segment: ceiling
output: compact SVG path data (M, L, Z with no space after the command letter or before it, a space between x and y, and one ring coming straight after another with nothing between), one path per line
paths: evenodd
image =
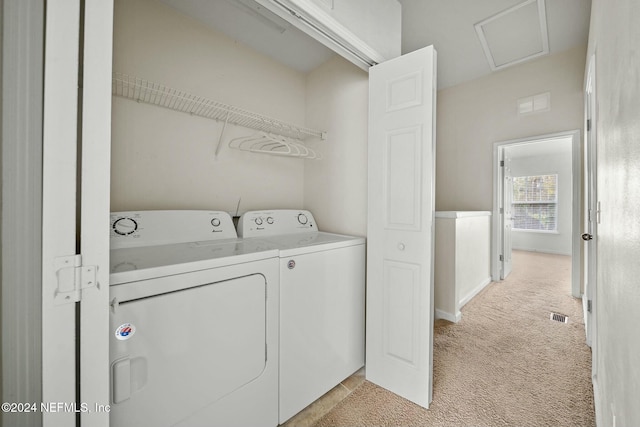
M402 6L402 52L406 53L433 44L438 52L438 85L440 89L456 85L491 73L492 69L474 25L487 20L486 25L481 26L495 61L494 67L518 59L524 55L538 52L545 34L539 29L537 1L541 1L547 26L548 49L551 54L587 43L591 0L398 0ZM250 0L160 0L172 7L292 68L305 72L312 70L332 56L333 52L283 20ZM517 5L524 5L512 13L495 16Z
M399 0L402 5L402 52L407 53L425 46L433 44L438 52L438 76L439 88L445 88L486 75L492 72L473 25L523 2L523 0ZM590 15L591 0L546 0L545 4L550 54L560 52L576 46L587 44ZM500 40L527 44L527 33L519 32L519 28L509 25L501 25L494 37Z

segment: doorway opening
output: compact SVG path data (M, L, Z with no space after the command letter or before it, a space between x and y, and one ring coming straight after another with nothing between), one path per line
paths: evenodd
M578 299L581 295L580 284L580 232L581 194L580 189L581 177L580 130L552 134L494 143L494 166L493 170L494 192L492 246L492 280L498 281L507 277L511 271L512 253L514 249L571 256L571 294Z

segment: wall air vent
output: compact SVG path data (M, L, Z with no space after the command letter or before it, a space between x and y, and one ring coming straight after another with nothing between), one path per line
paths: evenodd
M545 0L527 0L475 24L475 29L491 69L496 71L549 53L549 47L545 5Z
M550 96L550 92L544 92L546 93L539 94L518 99L517 103L518 115L526 115L530 114L535 113L547 112L551 110Z

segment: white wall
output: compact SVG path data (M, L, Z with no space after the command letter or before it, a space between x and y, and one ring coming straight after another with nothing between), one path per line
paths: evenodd
M582 128L583 118L583 95L582 91L585 57L585 47L580 47L509 68L438 92L436 174L436 210L491 210L493 193L492 180L492 157L493 143L497 142ZM517 117L516 99L548 91L551 93L551 111L527 116Z
M328 130L328 140L314 145L324 156L323 161L306 160L304 175L304 206L313 212L321 230L362 236L366 235L367 215L367 172L368 74L341 57L335 57L313 71L307 76L307 125Z
M240 210L275 208L301 208L303 203L304 162L300 160L243 152L226 147L230 138L253 134L252 130L229 125L218 160L214 160L214 154L222 123L120 98L114 98L112 134L112 182L111 207L112 211L135 209L210 209L234 211L239 198L243 198ZM164 4L153 0L115 0L114 34L114 71L125 73L304 126L306 100L305 75L284 66L175 11Z
M640 3L636 0L593 0L588 59L596 51L596 94L598 107L596 120L598 175L597 191L601 206L601 221L598 227L597 296L596 301L597 323L597 389L595 395L599 426L625 426L640 425L640 406L637 401L640 394L640 333L638 327L640 320L640 289L639 285L640 269L640 168L640 62L639 50L640 30L636 20L640 15Z
M511 169L513 177L522 176L558 174L557 233L521 231L514 230L512 234L512 244L514 249L542 252L553 254L572 255L572 154L570 150L559 153L526 157L515 158L511 160ZM571 138L568 142L571 148Z

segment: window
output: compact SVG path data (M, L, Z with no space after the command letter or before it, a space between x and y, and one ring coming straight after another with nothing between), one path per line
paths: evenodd
M512 206L514 221L513 229L522 230L553 231L557 231L557 175L538 175L534 176L513 177L513 193Z

